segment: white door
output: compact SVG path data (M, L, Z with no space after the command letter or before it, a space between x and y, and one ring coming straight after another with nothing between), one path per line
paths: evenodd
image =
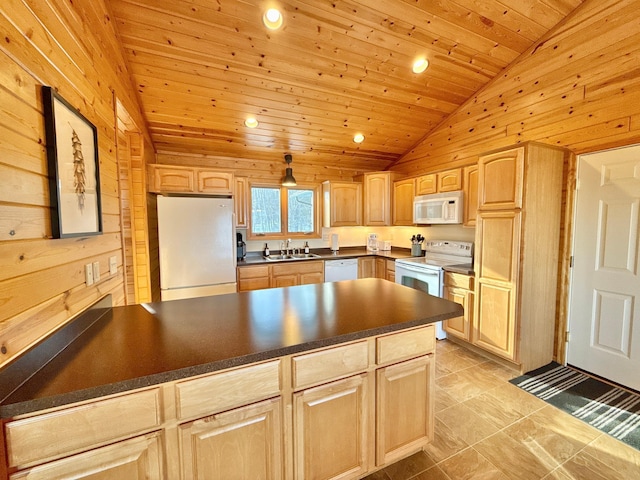
M569 322L570 337L566 361L570 364L640 391L640 288L638 244L640 193L640 145L579 156L578 162L578 187L576 199L574 242L574 266L572 271Z

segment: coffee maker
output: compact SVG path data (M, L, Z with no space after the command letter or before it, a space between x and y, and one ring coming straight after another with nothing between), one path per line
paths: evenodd
M374 252L378 251L378 235L375 233L369 233L367 239L367 250L370 251Z
M236 244L237 252L237 261L240 261L245 259L246 253L246 244L243 240L242 234L239 232L236 233L237 245Z

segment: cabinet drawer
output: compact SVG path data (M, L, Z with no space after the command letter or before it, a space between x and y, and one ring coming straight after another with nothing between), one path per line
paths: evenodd
M296 389L358 373L366 370L368 365L368 348L366 340L358 343L336 347L294 357L292 363L293 375L293 387Z
M280 395L280 359L270 362L232 370L178 383L176 387L176 395L178 419L194 418L220 412L276 396Z
M431 325L417 329L388 335L376 338L376 364L382 364L390 363L431 353L435 350L435 327Z
M474 287L474 277L470 275L461 274L450 272L445 272L444 279L444 286L455 287L473 291Z
M274 276L295 274L318 273L322 273L323 271L324 261L301 261L296 263L285 263L272 266L272 275Z
M269 275L269 266L257 266L255 267L241 267L237 268L238 275L238 279L248 279L264 277L268 279Z
M9 467L25 467L69 455L154 428L158 428L161 424L159 389L145 391L121 396L113 398L10 422L5 427Z

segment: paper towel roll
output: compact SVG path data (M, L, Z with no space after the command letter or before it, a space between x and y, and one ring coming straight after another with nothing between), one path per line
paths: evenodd
M334 251L338 251L339 249L338 234L332 234L331 237L331 250Z

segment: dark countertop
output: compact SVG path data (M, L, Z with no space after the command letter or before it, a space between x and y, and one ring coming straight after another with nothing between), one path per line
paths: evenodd
M364 247L343 247L338 250L336 254L332 253L329 248L323 249L312 249L310 252L321 256L318 258L299 260L283 260L273 261L267 260L258 252L249 252L244 260L238 262L237 265L239 267L251 265L256 265L260 264L267 265L286 262L295 262L315 260L328 260L337 259L356 258L366 256L382 257L392 259L411 257L410 249L402 248L393 248L387 251L379 250L375 252L369 251ZM279 254L279 250L272 250L273 254Z
M434 322L461 315L463 311L459 305L383 279L365 279L270 289L191 299L109 308L67 347L0 402L0 418L8 418L22 414L246 364ZM0 383L14 380L5 371L0 373Z

